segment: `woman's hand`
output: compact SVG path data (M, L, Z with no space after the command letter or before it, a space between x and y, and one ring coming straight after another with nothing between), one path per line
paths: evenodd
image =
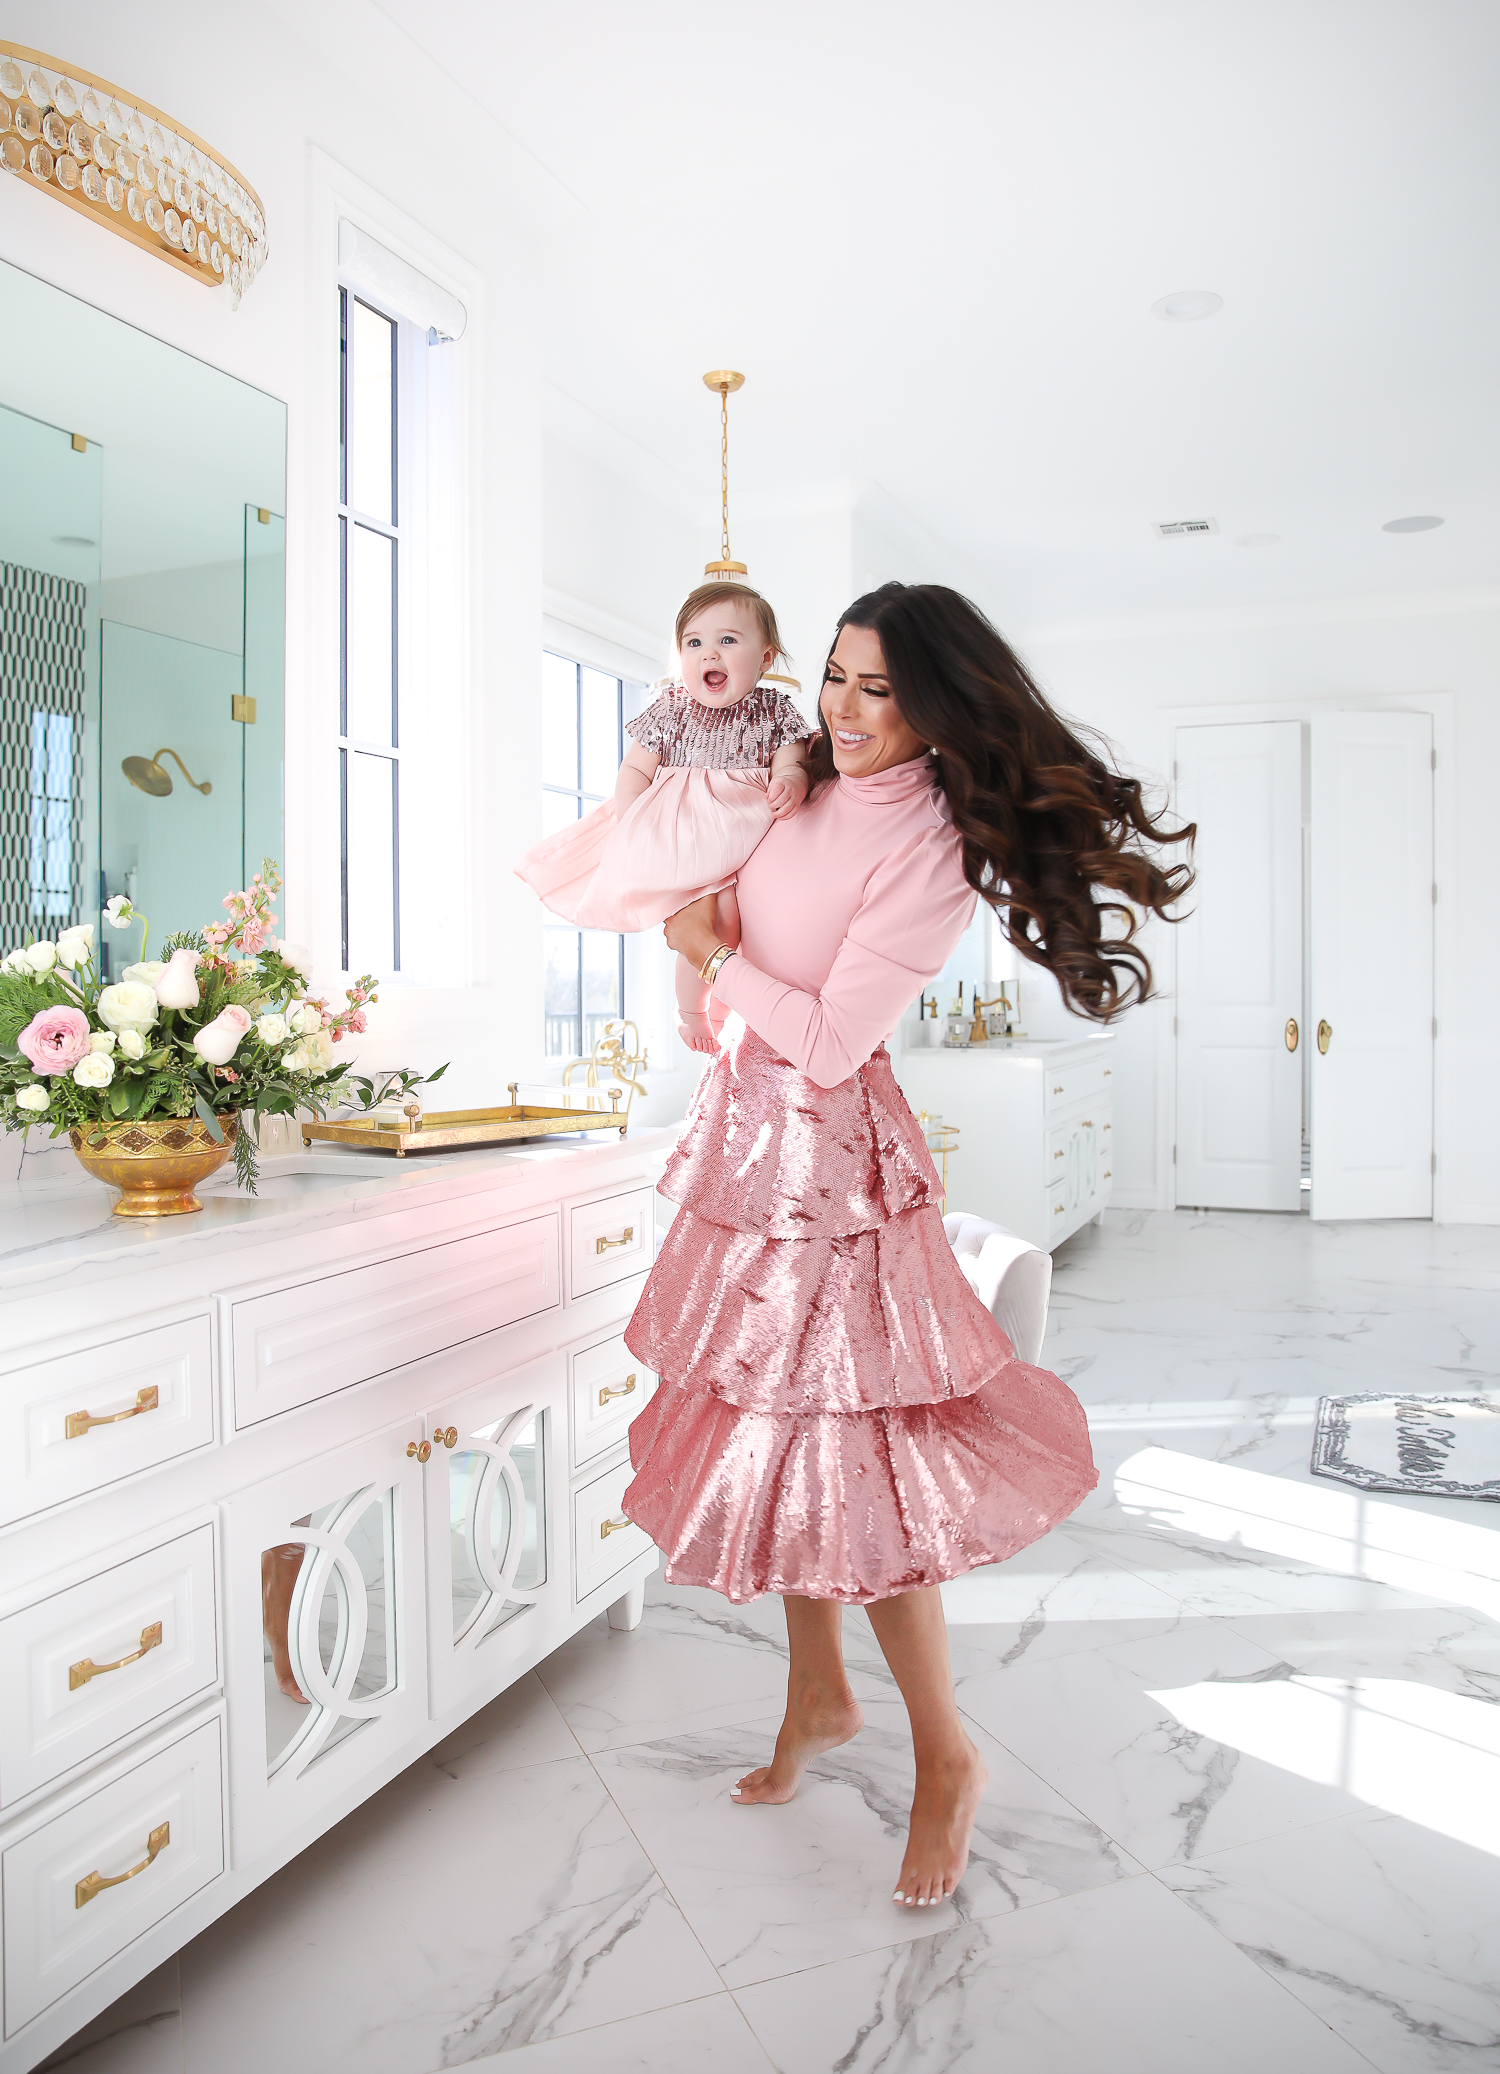
M696 968L700 967L718 946L720 939L715 927L715 897L711 894L699 898L669 918L664 925L664 935L669 948L683 956Z

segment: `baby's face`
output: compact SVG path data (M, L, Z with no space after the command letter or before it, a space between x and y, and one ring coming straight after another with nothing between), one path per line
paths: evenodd
M683 630L680 653L682 679L688 694L707 707L728 708L748 694L772 659L750 610L740 600L726 599L722 605L710 602Z

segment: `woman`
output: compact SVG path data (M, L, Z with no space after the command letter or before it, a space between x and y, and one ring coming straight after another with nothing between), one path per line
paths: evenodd
M825 671L809 804L770 829L738 877L742 940L737 954L716 941L710 900L694 902L666 924L667 944L703 970L721 1007L739 1016L699 1089L661 1188L681 1206L625 1337L664 1382L632 1427L627 1511L666 1552L668 1579L710 1586L739 1601L773 1590L783 1595L790 1648L787 1710L771 1764L748 1772L734 1792L743 1804L787 1801L814 1756L851 1738L862 1724L840 1651L841 1604L863 1602L911 1718L917 1777L908 1840L894 1899L909 1908L936 1904L958 1886L987 1774L956 1709L939 1588L942 1580L1015 1553L1071 1512L1096 1482L1082 1407L1055 1375L1023 1364L961 1274L943 1235L936 1171L893 1076L883 1039L954 949L980 897L992 903L1019 952L1053 972L1072 1007L1101 1021L1150 989L1150 966L1134 938L1142 908L1162 915L1191 881L1186 865L1162 870L1145 846L1191 840L1191 828L1169 835L1146 815L1138 782L1120 776L1062 723L999 635L972 605L945 587L885 585L846 611Z

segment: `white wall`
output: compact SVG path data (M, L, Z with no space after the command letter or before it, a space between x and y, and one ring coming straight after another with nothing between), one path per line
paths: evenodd
M1494 1156L1493 1081L1500 975L1487 947L1492 928L1487 902L1500 875L1500 830L1493 804L1493 774L1500 765L1500 596L1315 603L1259 616L1039 636L1021 645L1044 685L1063 709L1112 736L1128 766L1164 785L1170 757L1170 713L1183 708L1278 707L1420 700L1437 708L1438 907L1436 1091L1437 1215L1446 1222L1500 1222L1500 1180ZM1169 997L1123 1018L1116 1100L1116 1202L1152 1206L1170 1201L1171 1006ZM1071 1025L1050 982L1023 966L1024 1019L1032 1035L1059 1033ZM1159 928L1151 939L1169 993L1172 949Z

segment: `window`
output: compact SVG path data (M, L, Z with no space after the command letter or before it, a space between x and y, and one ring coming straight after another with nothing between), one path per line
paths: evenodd
M340 762L342 951L344 968L386 973L400 970L400 704L398 614L401 542L398 467L398 322L341 287L340 534L341 603Z
M577 821L611 794L624 749L626 683L552 652L543 655L543 832L547 835ZM607 1020L624 1014L624 937L610 932L579 929L549 920L544 929L545 1056L571 1058L590 1053Z
M72 919L73 777L74 722L70 715L36 709L32 713L30 796L30 912L34 921Z

